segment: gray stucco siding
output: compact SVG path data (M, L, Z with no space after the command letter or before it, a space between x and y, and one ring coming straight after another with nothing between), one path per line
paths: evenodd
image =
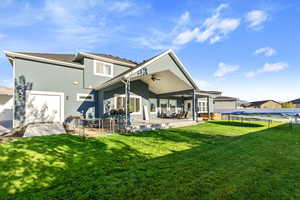
M101 92L102 103L100 99L99 103L103 105L101 107L99 110L100 116L106 112L110 109L114 109L115 108L114 101L114 97L115 97L119 95L125 95L125 88L124 84L117 84L118 87L114 86L111 87L113 88L108 88L102 91L99 91L99 95ZM141 81L132 81L130 85L131 93L129 94L133 96L137 96L141 97L141 109L140 114L135 114L135 113L131 115L132 119L142 119L144 118L143 109L144 106L148 106L149 109L149 89L147 84ZM107 105L108 104L110 105L108 110L107 108L106 110Z
M31 91L59 92L64 93L64 114L65 118L66 118L72 115L79 115L82 111L82 113L91 112L95 112L95 103L97 99L97 92L91 90L83 89L83 70L81 69L71 68L52 64L44 63L22 59L15 59L15 72L16 86L21 83L18 83L21 76L25 79L25 83L30 83L32 86ZM91 92L94 96L95 102L87 102L77 101L77 94L90 94ZM77 86L74 82L78 82Z
M84 78L84 83L83 87L86 88L94 88L111 79L112 77L109 77L97 75L94 74L94 60L89 58L86 58L85 56L84 61ZM129 69L128 67L120 66L122 65L113 64L113 78L114 77Z
M150 103L149 98L153 98L157 99L157 109L159 106L159 100L162 99L166 99L171 100L173 99L177 101L177 107L183 106L184 101L186 98L170 96L165 96L161 97L158 95L150 91L148 85L142 81L137 80L130 83L131 94L129 95L136 96L140 96L142 100L141 109L141 110L140 114L134 114L136 113L131 114L131 117L134 121L135 119L142 120L145 118L144 110L144 106L147 106L148 110L149 116L151 119L157 117L157 113L151 113L150 110ZM109 87L111 88L106 88L105 90L99 91L99 110L100 116L107 112L108 110L116 108L115 107L115 102L114 97L118 96L119 95L125 95L125 88L124 84L116 84L116 85Z

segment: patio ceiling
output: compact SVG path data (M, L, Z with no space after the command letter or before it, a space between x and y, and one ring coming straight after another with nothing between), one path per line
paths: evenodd
M157 94L161 94L173 92L188 90L193 89L193 87L181 79L172 72L168 70L160 72L159 72L134 79L136 80L140 80L148 84L149 86L149 90L154 93Z

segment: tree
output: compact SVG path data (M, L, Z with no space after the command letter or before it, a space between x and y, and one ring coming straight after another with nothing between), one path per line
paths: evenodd
M295 105L291 102L286 102L281 104L282 108L295 108Z

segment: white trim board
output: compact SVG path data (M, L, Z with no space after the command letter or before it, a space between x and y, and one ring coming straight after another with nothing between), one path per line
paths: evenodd
M90 102L94 102L94 95L93 94L89 94L77 93L76 100L77 98L77 101L85 102L83 101ZM92 97L92 99L87 99L83 100L78 97L83 96L85 97L90 96Z
M109 63L97 60L93 60L93 74L97 76L108 77L112 78L114 74L114 65L111 63ZM98 73L96 71L96 65L97 63L101 63L105 65L109 65L111 69L111 73L110 75L106 74Z
M142 114L142 97L137 95L130 95L130 99L132 97L140 99L140 112L133 112L130 114L136 115L138 115ZM116 95L112 98L114 98L114 109L117 109L117 97L125 97L125 94L120 94L122 95Z

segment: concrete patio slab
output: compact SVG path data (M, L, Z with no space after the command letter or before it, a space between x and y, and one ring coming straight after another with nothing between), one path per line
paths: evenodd
M64 127L62 123L40 123L38 124L30 124L26 129L23 137L41 136L52 135L62 134L66 134L66 132Z

